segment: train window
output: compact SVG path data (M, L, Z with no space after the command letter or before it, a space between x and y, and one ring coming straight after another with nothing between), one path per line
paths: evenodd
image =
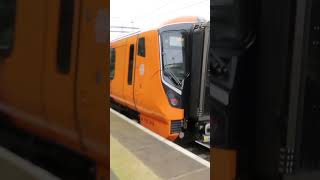
M110 51L110 80L113 80L114 79L115 71L115 66L116 56L116 52L114 48L111 48Z
M15 17L16 1L14 0L0 0L0 54L3 56L9 55L13 46L14 34Z
M128 75L128 84L131 85L132 83L133 69L134 53L134 45L132 44L130 45L129 56L129 60Z
M180 31L166 31L161 33L162 61L162 66L164 74L164 80L179 88L183 87L182 86L182 83L184 80L186 76L186 39L187 35L186 31L182 30Z
M139 38L138 43L138 55L144 57L145 57L145 38L143 37L141 38Z
M74 7L74 0L61 0L60 3L59 31L58 38L57 60L57 67L59 72L64 74L68 73L70 69L70 65L72 40L73 25Z

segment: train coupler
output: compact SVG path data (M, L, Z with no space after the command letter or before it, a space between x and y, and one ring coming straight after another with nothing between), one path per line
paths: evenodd
M196 122L196 127L197 131L196 138L195 142L204 146L209 147L210 147L210 116L202 116L204 117L199 117L197 124Z

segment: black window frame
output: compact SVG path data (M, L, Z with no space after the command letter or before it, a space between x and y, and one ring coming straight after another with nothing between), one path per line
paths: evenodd
M6 57L10 55L12 51L15 37L14 36L15 32L16 16L16 0L0 0L0 5L3 5L3 7L0 6L0 24L1 22L0 29L0 37L3 41L2 43L0 40L0 56L2 57ZM6 38L9 40L5 41L4 39Z
M128 69L128 85L132 85L133 75L134 58L134 44L130 44L129 50L129 54Z
M58 71L62 74L67 74L70 72L71 62L72 49L73 33L74 17L75 9L75 4L74 0L68 0L66 1L62 0L60 1L59 24L58 40L57 55L57 67Z
M145 37L141 37L139 38L138 39L138 49L137 54L142 57L146 57L146 53L145 42Z
M110 48L110 63L109 76L110 80L113 80L115 75L115 71L116 59L116 49L114 48Z

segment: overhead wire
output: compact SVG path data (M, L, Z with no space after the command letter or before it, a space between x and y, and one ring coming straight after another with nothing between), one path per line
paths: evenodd
M160 15L160 13L165 14L173 12L179 11L186 8L197 5L197 4L201 4L207 1L208 2L210 3L210 0L205 0L198 2L200 1L197 0L193 1L187 1L188 5L181 8L176 9L172 9L168 11L162 12L153 11L150 13L141 15L140 17L137 17L137 19L144 18L148 18L152 17L156 15ZM176 4L180 1L174 1L172 2L167 2L167 4L166 5L170 3ZM181 0L182 2L186 2L185 0Z
M176 13L177 12L190 7L193 6L197 6L206 2L210 3L210 0L204 0L200 1L196 0L192 1L187 1L188 5L174 9L171 9L167 11L161 11L162 9L170 4L175 4L179 3L186 2L185 0L178 1L169 1L159 0L164 3L163 5L153 10L149 13L144 14L136 17L134 19L151 18L157 15L164 14L168 14L174 12ZM113 19L121 19L117 17ZM123 34L122 32L121 34Z

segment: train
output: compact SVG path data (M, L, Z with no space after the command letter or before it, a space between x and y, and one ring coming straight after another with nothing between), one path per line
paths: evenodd
M129 111L136 115L141 125L166 138L173 141L184 139L189 141L194 140L205 145L210 143L210 118L204 114L204 109L201 109L199 98L201 93L204 94L204 84L201 84L201 69L207 57L209 36L210 32L208 21L200 17L189 16L185 17L179 17L166 21L159 26L148 30L140 31L112 41L110 45L110 100L114 107L120 109ZM203 94L201 102L205 99Z
M66 173L76 175L86 171L92 174L91 179L108 179L109 165L109 142L108 133L109 129L108 116L108 87L106 74L108 74L108 49L109 37L108 33L109 11L109 1L102 0L62 1L40 0L21 1L13 0L0 0L0 114L1 132L13 133L13 129L4 129L6 123L18 130L16 134L5 138L1 138L2 145L14 151L21 151L28 158L27 154L45 159L52 155L53 160L63 160L60 165ZM11 136L20 138L14 141L10 140ZM24 136L19 132L24 131ZM72 179L68 176L64 179ZM86 168L75 168L82 166ZM74 171L69 171L72 167Z

